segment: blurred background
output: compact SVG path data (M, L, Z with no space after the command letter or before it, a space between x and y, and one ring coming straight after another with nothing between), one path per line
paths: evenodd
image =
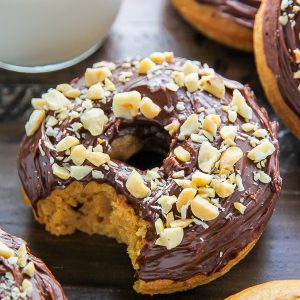
M20 196L16 165L16 156L20 140L24 132L24 123L30 111L30 101L32 97L38 97L50 87L55 86L59 83L68 82L75 77L82 75L87 67L100 60L115 60L129 57L146 56L155 51L174 51L175 55L206 62L225 77L249 84L255 92L259 103L267 109L272 120L278 120L265 98L256 73L253 55L232 50L207 39L198 33L181 19L168 0L123 0L117 17L101 47L96 42L95 53L74 66L56 72L37 74L25 74L0 69L0 225L6 230L27 240L33 252L44 260L64 287L70 299L127 299L150 298L137 295L132 291L133 271L126 253L126 247L104 237L95 236L91 237L83 234L57 238L49 235L44 229L33 220L31 209L23 204ZM281 173L284 180L283 188L278 206L262 238L251 253L231 271L221 278L208 285L197 288L191 291L170 296L155 297L161 299L221 299L250 285L274 279L285 279L299 277L300 269L299 251L300 247L299 215L300 213L299 194L300 159L299 154L300 144L280 122L279 139L281 148ZM78 35L77 43L93 32L81 32L75 25L73 29ZM98 14L105 14L105 5ZM113 14L117 14L118 8L114 8ZM72 14L73 6L68 11Z

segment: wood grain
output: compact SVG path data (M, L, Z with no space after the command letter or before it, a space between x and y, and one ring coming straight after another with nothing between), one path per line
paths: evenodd
M130 299L151 298L138 296L131 288L133 281L133 271L124 245L119 245L113 240L104 237L87 235L78 233L72 236L57 238L45 232L43 228L33 220L31 210L21 202L16 165L16 155L20 139L24 131L24 123L26 116L26 105L21 107L22 117L16 119L17 115L6 112L6 122L0 124L0 225L6 230L27 240L33 252L44 260L65 288L66 292L70 299ZM146 55L155 50L174 50L177 55L206 62L227 77L249 83L256 93L259 102L267 108L272 119L277 119L264 97L256 72L252 55L238 52L217 44L204 38L185 23L174 10L168 1L158 0L147 1L133 0L125 0L119 16L113 27L110 35L101 49L87 60L71 68L49 74L35 75L26 75L0 70L0 115L4 102L14 98L27 105L32 95L38 95L49 87L62 82L67 82L82 73L86 67L99 60L125 58L129 56ZM275 279L300 278L300 261L299 257L300 243L300 144L282 124L279 133L281 151L281 172L283 179L283 189L275 212L262 238L252 252L230 272L223 277L208 285L197 288L191 291L170 296L154 297L160 299L223 299L233 293L257 283Z

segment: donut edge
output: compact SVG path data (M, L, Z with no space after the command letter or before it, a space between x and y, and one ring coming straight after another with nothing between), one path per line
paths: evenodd
M300 139L300 120L295 113L291 110L282 97L278 86L276 78L272 71L268 66L264 49L263 36L263 18L265 10L266 5L266 1L263 0L255 19L254 32L254 51L257 71L260 79L261 84L267 97L269 102L273 108L277 115L279 115L282 120L285 124L298 139Z
M184 281L175 281L167 279L162 279L151 281L139 280L135 282L133 287L135 291L141 294L148 294L152 295L157 294L170 294L176 292L185 291L194 288L198 286L203 285L215 280L220 277L226 274L233 267L241 261L253 248L259 239L259 236L257 239L251 242L243 249L239 252L238 256L230 261L219 271L211 275L207 276L201 274L192 277Z
M200 274L183 281L176 281L168 279L161 279L149 281L139 280L135 281L133 287L136 292L142 294L148 294L152 295L157 294L168 294L176 292L188 290L197 287L197 286L206 284L220 277L226 273L247 255L255 245L259 238L251 242L243 249L239 253L237 257L228 262L221 270L213 274L208 276ZM23 187L22 186L21 191L22 197L25 204L31 206L29 197L27 195ZM131 260L134 269L138 269L138 265L136 264L134 255L127 251ZM39 219L35 211L33 209L34 217L41 225L48 225L40 219ZM58 235L71 234L74 232L67 232L62 234L58 234L50 230L46 226L46 230L52 234ZM125 242L114 236L109 237L114 238L119 242Z
M251 300L255 299L257 300L270 299L285 299L295 299L291 297L300 297L300 280L275 280L250 287L236 294L232 295L224 300Z
M173 5L185 20L189 23L201 33L207 37L215 41L236 49L248 52L253 52L253 34L251 30L238 24L234 21L222 16L215 16L215 7L209 5L197 3L195 0L172 0Z

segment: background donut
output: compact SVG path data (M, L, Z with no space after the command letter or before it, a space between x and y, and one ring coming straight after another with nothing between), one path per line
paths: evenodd
M300 280L280 280L268 282L248 288L240 292L225 299L226 300L263 300L267 299L270 300L274 300L278 299L285 300L299 299L300 295Z
M45 264L39 259L32 255L25 241L21 239L11 235L0 229L0 299L25 299L40 300L44 299L63 300L67 299L61 287Z
M260 4L260 0L241 0L237 1L223 0L172 0L172 3L184 18L188 22L203 34L208 37L216 41L237 49L247 51L253 51L253 32L254 20Z
M299 37L300 27L300 21L299 4L295 1L288 2L277 0L268 0L263 2L256 18L254 34L254 43L256 64L261 83L264 89L266 96L276 112L295 135L300 139L300 49L300 41Z

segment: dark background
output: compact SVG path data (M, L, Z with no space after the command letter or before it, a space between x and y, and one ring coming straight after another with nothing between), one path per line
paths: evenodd
M145 1L137 0L125 0L109 37L99 51L87 60L71 68L49 74L31 75L20 74L6 71L0 71L0 119L7 119L0 123L0 225L6 230L27 240L33 253L44 260L64 287L69 299L126 299L151 298L147 296L139 296L132 290L133 278L133 271L124 245L117 244L114 240L99 236L90 236L80 233L70 236L57 238L44 231L43 227L33 220L31 209L22 203L16 167L16 155L19 142L24 131L24 125L28 112L24 113L33 96L38 96L49 87L68 81L84 72L85 68L102 59L111 60L141 55L146 56L154 51L173 50L177 56L181 56L206 62L218 72L226 77L249 83L256 93L259 103L268 109L271 119L278 119L270 108L264 96L256 74L253 55L235 51L208 40L186 24L175 11L168 1L158 0ZM264 234L252 252L240 263L224 276L209 284L190 291L169 296L155 296L159 299L221 299L249 286L266 281L280 279L300 278L300 157L300 144L281 123L279 134L281 165L281 174L283 178L283 187L279 201L274 214Z

